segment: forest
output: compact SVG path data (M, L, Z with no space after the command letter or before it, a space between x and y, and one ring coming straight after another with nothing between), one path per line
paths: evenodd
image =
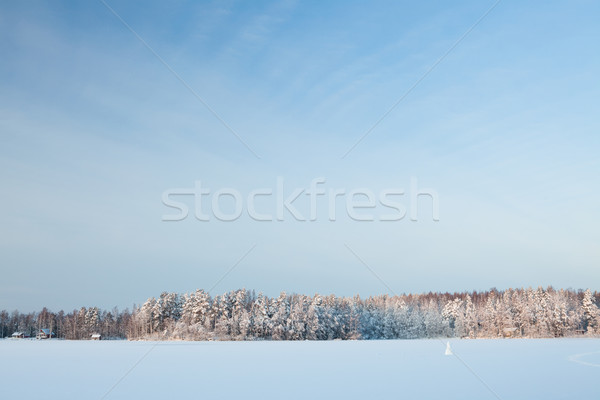
M518 337L541 338L600 334L600 293L589 290L569 290L539 287L464 293L437 293L375 296L367 298L293 294L282 293L274 298L243 289L213 296L203 290L182 294L165 292L130 310L102 310L96 307L85 307L69 312L52 312L45 308L38 312L27 313L0 311L0 337L10 337L15 331L34 338L39 329L51 329L59 339L90 339L91 334L101 334L103 339L154 340L335 340L410 339L444 337L478 338Z

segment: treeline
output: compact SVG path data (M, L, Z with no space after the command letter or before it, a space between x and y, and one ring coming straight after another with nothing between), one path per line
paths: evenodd
M515 337L560 337L584 334L589 335L600 334L599 293L590 291L557 290L550 288L495 290L467 293L435 293L395 296L379 296L362 299L358 296L351 298L315 295L285 294L272 298L243 289L213 297L203 290L183 295L165 292L131 311L103 311L95 307L85 308L68 313L53 313L45 309L38 313L0 312L0 331L3 338L17 331L33 336L41 328L51 328L60 339L88 339L92 333L99 333L105 338L172 340L299 340L406 339L444 337L493 338L506 336Z
M92 333L100 333L104 338L123 339L129 337L129 331L132 325L133 315L129 310L120 311L116 308L110 311L102 310L96 307L84 308L67 313L61 310L57 314L44 307L41 312L23 313L16 311L10 313L5 310L0 311L0 337L9 337L16 332L22 333L27 337L35 337L37 332L41 329L50 329L57 338L77 340L84 339L89 339Z

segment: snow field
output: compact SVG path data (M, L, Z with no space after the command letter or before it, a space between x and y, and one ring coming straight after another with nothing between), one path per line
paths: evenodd
M342 398L355 399L393 398L420 399L498 399L479 379L484 380L500 399L545 399L600 398L600 339L571 339L457 340L449 340L454 355L445 355L447 340L329 341L184 342L72 341L0 340L0 361L4 367L0 375L0 397L5 399L39 397L73 399L160 399L173 398L328 399ZM460 361L464 361L475 373L477 377Z

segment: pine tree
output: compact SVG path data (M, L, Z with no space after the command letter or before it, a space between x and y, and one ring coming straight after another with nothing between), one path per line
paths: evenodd
M290 310L288 297L285 292L282 292L275 302L274 306L275 312L272 318L273 325L273 329L272 338L276 340L285 340L287 337L287 323L289 315Z
M469 294L467 294L466 299L464 305L464 335L474 339L477 335L478 323L475 307Z
M304 340L306 337L306 324L305 320L306 318L305 303L304 296L295 296L292 300L290 307L290 313L287 326L288 338L291 340Z
M462 323L463 310L462 312L463 302L460 298L456 298L447 302L443 309L442 316L448 323L452 331L456 333L457 329L459 331L458 335L460 336L463 332Z
M600 333L600 312L598 306L594 303L594 298L590 289L587 289L584 293L582 304L584 324L586 331L590 334Z

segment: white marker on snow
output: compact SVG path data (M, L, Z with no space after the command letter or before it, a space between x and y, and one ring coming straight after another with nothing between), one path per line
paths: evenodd
M453 355L453 353L449 342L447 342L446 350L445 351L445 355L448 356Z

